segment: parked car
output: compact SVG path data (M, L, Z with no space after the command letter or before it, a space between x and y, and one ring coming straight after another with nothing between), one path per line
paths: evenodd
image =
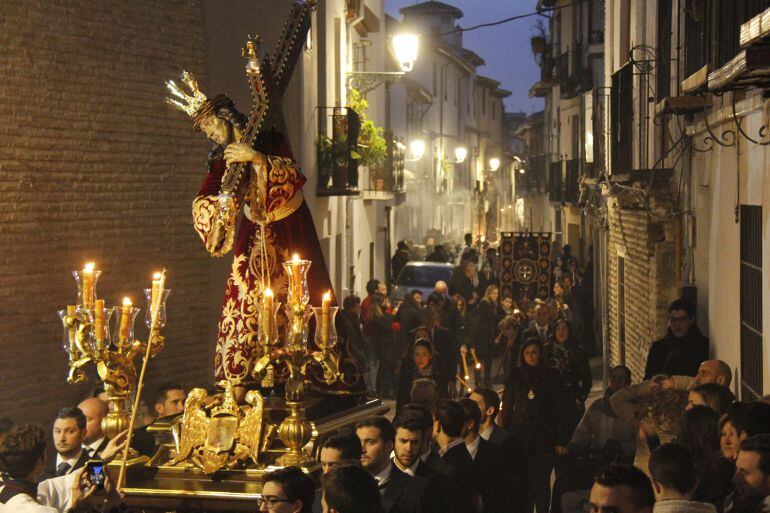
M391 296L392 300L397 301L402 301L407 294L412 290L417 289L422 292L424 300L432 292L437 281L442 280L449 284L451 280L454 267L448 263L427 262L419 261L412 261L407 263L395 281Z

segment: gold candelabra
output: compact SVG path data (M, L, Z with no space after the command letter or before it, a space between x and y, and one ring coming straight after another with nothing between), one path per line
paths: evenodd
M137 385L137 372L134 360L137 354L147 353L151 356L157 355L163 348L164 340L160 333L166 322L166 303L170 290L163 287L164 276L160 272L153 275L152 286L144 291L148 305L146 319L149 330L148 342L143 342L134 337L134 323L140 308L135 308L130 298L124 298L122 304L114 307L105 307L105 300L97 298L96 285L101 272L91 262L80 271L72 271L78 286L77 302L58 312L64 328L63 347L68 355L69 370L67 380L70 384L86 382L87 378L84 368L89 363L94 364L105 389L109 411L102 421L102 428L107 438L113 438L129 427L129 412L127 402ZM110 329L111 319L114 319L115 329ZM158 311L153 323L152 311Z
M260 331L258 336L262 356L254 367L254 373L257 377L266 372L273 362L284 361L287 366L289 374L285 388L285 400L290 413L278 427L278 434L288 451L276 460L279 465L303 465L311 460L301 449L312 437L312 426L306 419L304 401L305 392L304 381L308 374L308 364L314 361L321 365L325 381L330 384L340 378L339 358L333 351L338 339L334 322L338 308L331 306L331 291L325 294L320 307L308 308L309 298L307 276L311 262L294 255L293 259L282 264L289 278L287 301L284 310L287 320L285 343L283 351L273 351L272 347L278 339L276 316L280 306L274 302L273 293L269 288L263 293L260 309ZM316 323L314 340L319 350L315 352L308 344L310 319L314 314Z

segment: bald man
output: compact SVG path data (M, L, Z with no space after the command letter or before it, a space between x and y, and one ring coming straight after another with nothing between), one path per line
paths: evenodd
M86 435L83 442L83 447L89 449L91 454L96 455L100 454L106 447L109 441L106 437L102 429L101 422L108 412L108 407L106 403L100 399L95 398L89 398L81 402L78 407L86 417Z
M446 282L442 280L440 280L435 283L434 288L434 292L435 292L440 295L445 296L447 295L448 291L448 286Z

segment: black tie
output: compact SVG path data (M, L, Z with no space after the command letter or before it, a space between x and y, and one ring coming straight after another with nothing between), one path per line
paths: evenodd
M72 466L68 463L66 462L62 462L57 465L55 473L56 477L62 476L67 474L71 467Z

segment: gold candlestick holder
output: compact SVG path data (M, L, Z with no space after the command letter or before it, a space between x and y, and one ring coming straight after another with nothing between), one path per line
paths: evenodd
M102 427L107 438L113 438L128 427L130 409L127 402L137 385L137 373L134 359L138 354L147 352L149 343L151 356L157 355L163 347L164 340L159 331L165 323L165 302L170 291L166 289L161 299L160 309L163 313L163 323L158 323L155 329L151 330L147 343L134 338L134 320L140 309L129 306L119 306L104 309L101 318L104 326L97 331L105 333L102 337L97 337L95 304L96 300L95 283L101 271L89 269L84 281L85 271L73 271L78 287L78 303L58 312L64 329L63 346L68 355L68 384L87 382L85 367L93 363L107 395L109 413L102 421ZM123 314L126 309L130 324L127 330L120 330ZM115 319L116 329L110 330L110 319Z
M314 340L315 344L320 350L312 353L313 358L322 366L324 375L324 381L329 385L335 382L340 376L339 363L339 359L332 351L337 342L337 334L335 321L339 308L330 306L323 306L319 307L313 307L313 312L315 320L315 333Z

